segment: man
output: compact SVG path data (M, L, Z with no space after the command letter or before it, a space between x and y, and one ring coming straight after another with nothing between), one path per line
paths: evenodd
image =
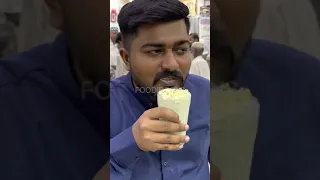
M105 22L109 17L109 13L105 13L109 3L108 1L99 1L95 3L85 0L46 0L50 13L50 22L53 27L63 32L57 38L53 44L45 44L11 58L0 61L0 139L1 145L0 156L1 162L0 179L17 180L91 180L109 159L109 101L104 101L108 92L109 68L109 41L110 37L105 33L109 31L109 27Z
M17 36L18 52L21 52L29 50L34 47L44 43L49 43L53 42L59 31L53 28L48 21L49 16L49 12L44 0L24 0L22 3L22 9L20 23L18 30Z
M124 61L122 60L121 56L117 56L117 62L116 71L115 75L117 78L127 74L128 72L125 67ZM118 33L116 38L115 42L119 50L122 48L124 48L123 44L122 39L121 33Z
M118 49L123 48L122 37L121 38L121 33L119 32L116 37L115 40L115 44L117 45Z
M118 32L117 28L116 27L116 31L113 27L112 29L113 29L110 34L110 79L113 79L118 77L118 67L119 61L122 61L119 53L119 44L117 42L118 34L121 34L116 32Z
M111 82L110 91L111 114L110 119L111 133L110 131L111 180L118 180L128 179L135 180L180 180L209 179L209 169L208 164L210 121L209 106L209 92L210 82L204 78L188 74L191 62L190 43L188 39L190 24L188 17L189 12L188 7L179 1L173 0L160 0L154 1L141 0L128 3L120 11L118 19L124 47L121 51L121 55L130 73ZM183 88L188 89L192 95L188 124L181 124L176 113L169 109L157 107L157 90L165 88ZM187 131L187 135L176 135L171 133L180 131ZM169 121L159 121L160 118L164 118Z
M110 37L113 43L114 45L115 43L115 42L117 35L119 32L118 28L116 27L111 27L110 30Z
M119 50L116 45L116 43L115 45L110 37L110 79L112 79L116 78L116 74L117 64L119 57L120 57Z
M320 135L319 133L320 125L319 121L320 117L319 107L320 103L320 86L318 82L320 78L320 62L314 58L306 54L282 45L275 44L259 40L250 40L259 11L259 1L253 0L240 1L234 0L215 0L216 4L219 9L213 18L214 20L211 24L213 28L211 37L216 38L211 45L212 50L211 54L212 74L211 79L216 84L228 81L234 81L243 87L248 87L260 103L260 113L258 131L256 138L252 163L250 180L315 180L320 179L320 158L318 154L320 150ZM222 177L227 174L242 166L234 166L231 162L228 169L222 169L217 161L214 157L228 155L221 152L218 154L212 154L214 161L221 170ZM227 152L232 153L238 153L237 149L228 149ZM217 73L222 71L229 72L220 77ZM216 126L212 120L211 127ZM238 133L234 135L236 141ZM217 133L224 130L218 129ZM244 126L243 131L248 130ZM213 148L215 143L211 142ZM236 143L234 142L223 142L226 143ZM236 154L241 157L241 154Z
M192 61L189 73L192 74L194 74L205 78L209 80L210 80L210 71L208 63L203 57L204 46L202 43L198 42L194 42L191 47L191 50L194 58Z
M189 40L191 44L194 42L199 42L199 35L196 33L191 33L189 36Z

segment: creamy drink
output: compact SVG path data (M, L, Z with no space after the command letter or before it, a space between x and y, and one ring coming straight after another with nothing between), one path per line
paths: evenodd
M157 99L158 103L158 107L165 107L172 110L178 114L181 121L181 123L186 124L188 123L189 110L191 101L191 93L186 89L176 89L168 88L162 90L158 92ZM186 135L186 131L182 131L184 132L179 132L173 134Z

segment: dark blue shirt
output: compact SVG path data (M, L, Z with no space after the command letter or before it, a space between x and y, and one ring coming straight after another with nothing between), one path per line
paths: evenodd
M109 148L108 144L109 128L109 114L107 110L109 107L109 101L100 101L97 97L92 95L82 96L81 89L76 83L71 72L68 60L67 47L66 39L61 35L53 44L43 45L9 59L0 61L0 140L1 144L0 153L0 180L87 180L92 179L109 158Z
M251 171L251 180L320 180L320 73L320 61L306 54L285 46L263 41L255 40L250 47L245 61L240 69L238 76L238 80L241 85L249 87L253 94L259 101L261 110L257 136L255 144L254 154Z
M189 75L187 79L184 87L189 90L192 95L191 104L189 114L188 124L190 127L186 134L190 136L190 142L184 145L183 149L179 151L168 151L144 152L139 149L134 140L131 127L140 116L147 110L155 106L144 96L134 91L131 79L131 73L110 82L110 101L111 105L110 110L111 115L110 143L111 177L112 180L122 180L126 179L137 180L209 180L209 172L208 161L210 130L210 97L209 99L210 84L209 80L193 75Z

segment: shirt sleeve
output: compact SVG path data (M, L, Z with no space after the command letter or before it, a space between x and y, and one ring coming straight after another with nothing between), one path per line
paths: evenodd
M131 168L140 157L143 151L139 149L133 137L132 131L131 127L124 131L113 138L110 139L110 160L112 168L111 169L111 179L113 179L117 180L117 178L120 174L125 177L130 176Z
M114 161L115 162L122 167L129 168L131 164L133 164L139 157L142 151L143 150L140 150L135 141L132 132L132 128L130 127L124 131L113 138L110 139L110 143L111 145L110 149L111 157Z

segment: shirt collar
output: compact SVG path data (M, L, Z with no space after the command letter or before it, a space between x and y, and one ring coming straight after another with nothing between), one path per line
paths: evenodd
M127 72L129 73L124 77L124 81L123 81L125 85L130 91L138 101L143 105L145 109L150 109L156 107L156 104L154 104L143 94L136 90L136 89L133 84L132 79L132 74L131 72Z

